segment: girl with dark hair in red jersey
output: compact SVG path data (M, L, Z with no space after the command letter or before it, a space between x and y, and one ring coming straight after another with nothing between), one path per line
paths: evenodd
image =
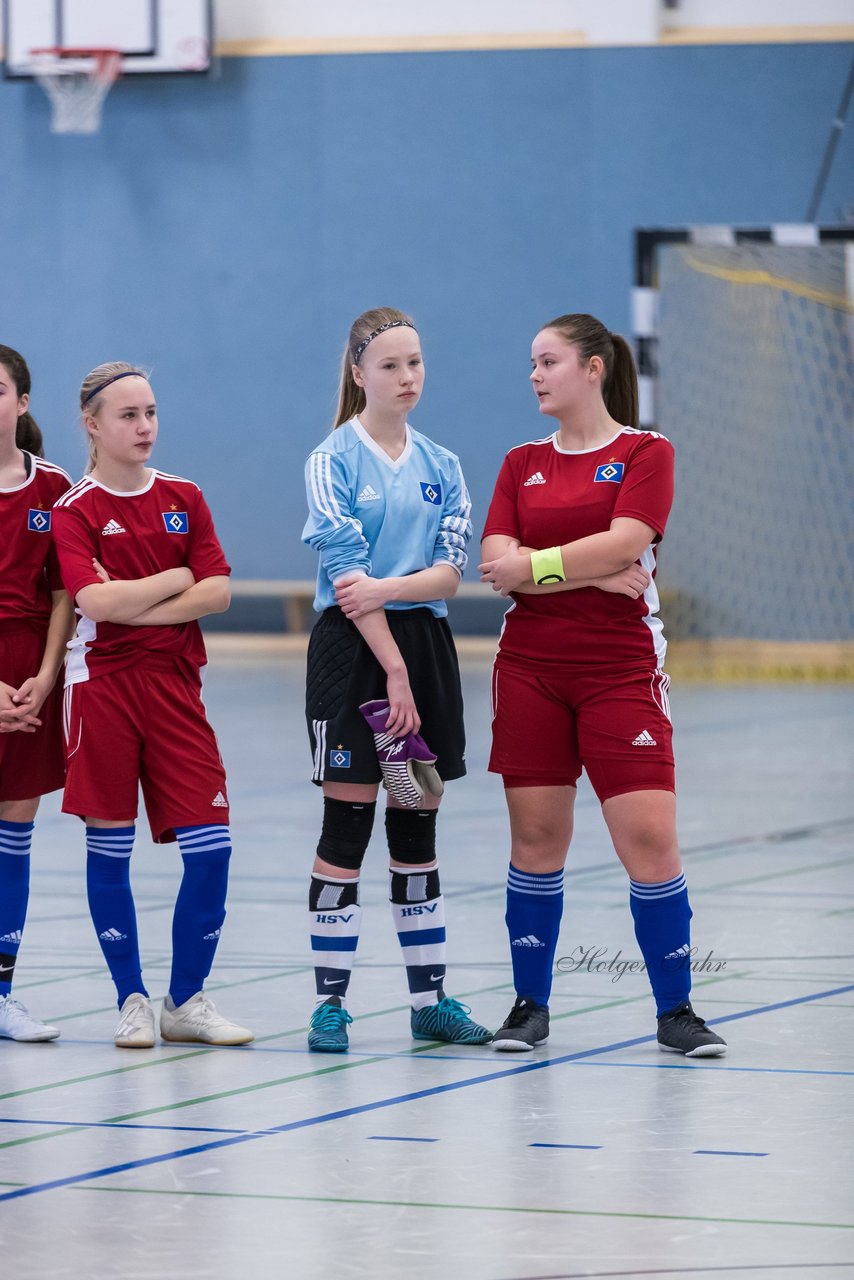
M572 313L548 323L533 340L531 380L541 414L557 419L555 433L512 449L501 468L484 530L482 579L515 602L506 615L493 674L493 744L489 769L502 775L512 831L506 917L518 1000L492 1042L496 1050L527 1051L548 1039L551 977L563 903L563 873L571 836L577 781L583 766L599 799L614 847L628 874L635 931L657 1004L659 1047L692 1057L721 1055L727 1044L695 1015L690 1003L690 908L676 832L674 767L663 634L654 579L656 548L663 535L673 496L673 449L659 433L637 429L637 377L629 346L592 316Z
M61 718L62 688L59 675L71 626L71 605L62 584L51 539L52 505L72 484L61 468L44 460L41 433L29 410L30 374L22 355L8 346L0 345L0 650L0 1037L29 1042L57 1039L60 1030L37 1021L11 994L12 981L26 917L29 893L31 840L40 797L62 787L64 776Z

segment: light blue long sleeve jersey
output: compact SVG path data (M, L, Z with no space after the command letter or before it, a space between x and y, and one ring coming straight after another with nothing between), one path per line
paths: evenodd
M462 575L467 563L466 547L472 535L471 504L458 457L406 425L406 447L395 462L376 444L355 417L331 433L310 455L305 469L309 516L301 537L320 555L314 608L319 612L335 604L333 582L350 572L361 572L379 578L403 576L440 564L450 564ZM448 615L445 599L421 603L389 602L387 609L429 608L438 617Z

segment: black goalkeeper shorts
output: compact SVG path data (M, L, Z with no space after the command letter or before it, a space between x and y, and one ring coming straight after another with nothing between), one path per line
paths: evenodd
M324 782L371 784L382 781L372 733L358 709L361 703L387 697L386 674L354 624L335 606L324 611L315 624L308 645L306 692L306 717L314 765L311 779L318 785ZM415 703L421 719L420 734L437 758L437 769L444 782L465 776L465 737L459 665L451 631L446 618L437 618L427 607L404 610L385 610L389 626L405 663Z

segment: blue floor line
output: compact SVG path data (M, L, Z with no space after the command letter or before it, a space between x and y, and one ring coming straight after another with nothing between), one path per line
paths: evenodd
M227 1128L207 1126L183 1126L173 1125L139 1124L123 1122L96 1122L0 1117L0 1124L12 1124L82 1129L87 1128L132 1129L165 1131L170 1132L191 1132L239 1135L256 1131L243 1128Z
M562 1149L599 1150L604 1148L600 1145L560 1143L559 1143L550 1143L536 1142L527 1144L533 1148Z
M398 1136L378 1135L370 1135L368 1140L380 1141L430 1143L438 1142L439 1138Z
M707 1149L697 1149L691 1154L736 1156L743 1157L766 1157L771 1153L765 1152L754 1152L725 1150Z
M0 1203L41 1193L232 1146L270 1136L292 1132L422 1099L441 1095L482 1084L512 1077L655 1041L655 1035L647 1035L542 1061L534 1062L413 1092L317 1115L271 1127L261 1131L230 1137L184 1149L122 1163L0 1193ZM710 1020L708 1025L716 1025L831 997L854 990L854 984L760 1007Z
M580 1065L595 1067L664 1070L701 1070L767 1074L793 1074L813 1076L836 1076L847 1077L854 1076L854 1071L845 1071L810 1069L758 1067L742 1067L728 1064L717 1059L714 1060L715 1065L704 1065L702 1058L683 1062L674 1062L670 1061L646 1063L618 1062L588 1062Z

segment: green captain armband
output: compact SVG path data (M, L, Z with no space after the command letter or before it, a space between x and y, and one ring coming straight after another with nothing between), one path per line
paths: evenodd
M532 578L536 585L565 582L566 576L564 571L560 546L532 552L531 557Z

